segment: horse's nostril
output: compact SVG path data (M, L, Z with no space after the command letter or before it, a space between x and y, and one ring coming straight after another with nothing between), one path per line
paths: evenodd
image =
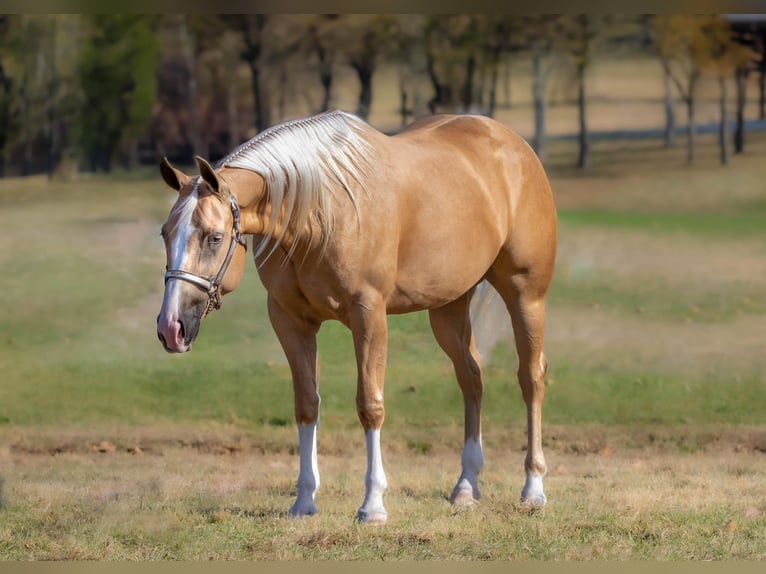
M184 340L185 340L185 326L182 320L179 319L178 324L179 322L180 333L181 339Z

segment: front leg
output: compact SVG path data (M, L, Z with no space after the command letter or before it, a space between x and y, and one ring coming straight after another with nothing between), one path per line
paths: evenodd
M383 495L387 487L380 444L380 433L385 413L383 392L387 350L387 321L385 305L380 296L376 294L361 299L351 314L350 326L352 331L357 361L358 374L357 395L356 399L358 415L365 432L367 455L367 469L365 479L365 498L358 512L358 519L362 522L373 524L385 524L387 520L387 512L383 504Z
M317 461L317 430L320 398L318 393L317 354L316 334L319 328L318 324L299 319L285 312L272 297L268 298L268 307L271 323L284 351L291 370L294 390L295 416L299 434L299 473L297 485L298 491L297 497L289 512L291 516L313 515L318 512L314 499L320 483Z

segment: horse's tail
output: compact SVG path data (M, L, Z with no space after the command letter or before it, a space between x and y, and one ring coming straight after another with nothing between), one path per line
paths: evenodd
M483 366L489 365L492 350L500 340L512 340L513 332L509 315L504 302L495 289L485 280L478 284L470 304L470 317L476 346L482 358Z

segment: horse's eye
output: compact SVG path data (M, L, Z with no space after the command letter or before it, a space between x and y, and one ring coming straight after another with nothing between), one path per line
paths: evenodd
M222 242L223 238L223 234L219 233L214 233L210 235L209 239L209 243L212 245L218 245Z

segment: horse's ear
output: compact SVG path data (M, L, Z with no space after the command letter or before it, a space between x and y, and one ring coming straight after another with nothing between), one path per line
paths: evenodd
M190 177L171 165L166 156L163 158L160 164L160 172L166 184L177 191L179 191L190 181Z
M220 193L220 181L214 169L206 160L199 156L194 156L202 178L213 190L216 194Z

